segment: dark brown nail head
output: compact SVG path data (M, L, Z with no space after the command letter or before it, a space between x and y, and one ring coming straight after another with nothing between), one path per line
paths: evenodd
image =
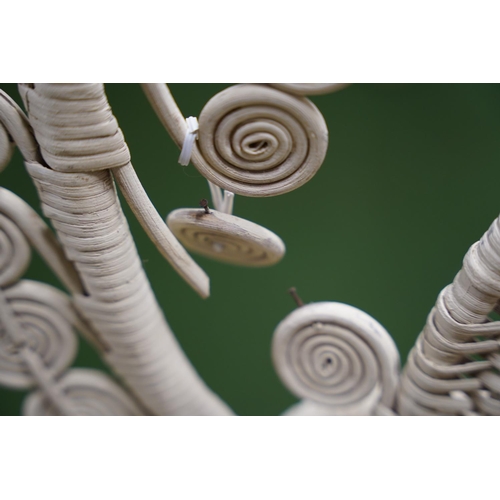
M199 203L200 206L205 209L205 213L207 214L211 213L209 212L208 201L205 199L201 199Z
M292 297L295 301L298 307L300 307L304 305L304 304L300 297L299 296L295 287L293 287L289 289L288 292Z

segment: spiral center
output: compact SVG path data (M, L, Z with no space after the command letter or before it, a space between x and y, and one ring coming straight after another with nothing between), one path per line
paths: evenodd
M279 145L277 139L266 133L253 133L239 140L241 144L236 143L235 147L239 150L240 155L254 161L266 159L275 153Z
M231 169L240 169L246 172L256 173L274 169L283 164L284 172L274 172L279 178L286 177L289 168L286 163L287 159L294 163L290 157L294 144L293 136L300 135L301 128L292 118L291 122L288 115L278 112L270 113L270 109L256 106L246 110L237 110L224 117L218 125L214 143L217 152L223 160L227 162L226 166L235 174ZM305 135L302 140L308 143ZM243 171L238 173L243 176Z
M258 153L266 149L268 145L268 141L262 140L260 141L253 142L248 144L248 147L256 153Z
M375 358L370 348L364 341L348 330L335 325L323 324L319 327L317 323L296 331L288 347L289 356L294 368L294 382L293 387L300 396L305 396L318 401L339 404L346 404L364 397L371 392L378 377L378 371Z
M252 123L244 125L235 131L232 141L232 148L240 157L252 163L265 161L273 157L280 148L283 149L282 143L285 139L281 137L280 132L273 123L273 127L253 122ZM283 153L280 151L280 155Z

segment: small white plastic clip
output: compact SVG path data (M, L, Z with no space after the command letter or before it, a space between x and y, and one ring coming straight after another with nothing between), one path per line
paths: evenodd
M182 148L178 161L178 163L184 166L188 165L190 161L194 142L198 137L199 126L197 118L190 116L186 120L187 129ZM228 214L232 214L234 201L234 193L226 190L222 190L221 188L209 181L208 182L210 189L213 204L216 210Z
M186 118L187 130L184 140L182 148L178 161L182 166L186 166L189 164L191 156L194 143L198 136L198 132L199 128L197 118L191 116Z
M231 215L233 211L234 197L234 193L230 191L224 190L223 202L223 206L222 211L227 214Z
M225 213L231 215L233 210L234 200L234 193L230 191L223 190L219 187L211 182L207 180L210 188L213 205L217 211Z

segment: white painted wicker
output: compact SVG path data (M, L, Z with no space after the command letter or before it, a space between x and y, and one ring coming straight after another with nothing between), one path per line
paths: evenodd
M232 415L232 410L205 385L181 349L150 288L117 195L116 184L147 234L180 276L203 297L209 296L209 278L188 254L184 247L232 264L252 266L273 265L283 257L286 248L279 237L256 224L233 216L234 193L257 198L278 195L299 188L317 172L326 154L328 133L322 114L304 95L338 91L346 84L247 84L232 86L210 99L198 120L184 118L165 84L143 84L144 90L163 124L182 152L180 162L192 162L209 183L214 208L181 209L170 213L167 225L155 210L134 170L129 151L101 84L20 84L19 89L28 115L6 94L0 91L0 172L10 160L15 144L23 155L27 171L35 183L44 215L51 220L55 235L31 207L10 191L0 187L0 385L31 391L22 407L24 415ZM500 298L500 222L498 218L480 241L471 247L454 282L442 291L400 377L398 351L388 332L370 316L351 306L327 301L300 306L277 325L271 348L276 369L285 386L302 401L287 410L285 415L500 415L500 323L489 319ZM116 375L116 381L98 371L71 368L78 346L76 332L87 337ZM21 279L35 249L67 290L67 295L47 285Z

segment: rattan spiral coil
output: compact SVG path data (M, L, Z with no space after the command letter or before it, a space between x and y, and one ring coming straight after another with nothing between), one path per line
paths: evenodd
M367 314L349 305L331 302L321 302L299 307L285 318L276 328L273 338L273 361L278 374L288 389L303 401L287 411L286 415L373 415L379 405L389 408L393 407L399 376L399 354L393 340L384 328Z
M323 163L328 145L328 131L323 117L314 104L306 98L293 95L264 85L240 84L226 89L213 97L204 107L199 117L199 141L194 144L191 161L204 177L216 185L237 194L254 197L276 196L296 189L312 178ZM145 92L163 124L178 146L182 147L187 128L184 118L167 87L162 84L142 84Z
M83 173L53 171L38 164L26 163L27 168L38 189L44 214L50 218L69 260L73 262L81 278L87 295L74 296L80 311L98 333L110 350L105 354L108 362L151 412L158 414L200 414L229 413L228 409L202 382L183 353L169 328L157 303L144 271L126 221L121 209L110 172L105 170Z

